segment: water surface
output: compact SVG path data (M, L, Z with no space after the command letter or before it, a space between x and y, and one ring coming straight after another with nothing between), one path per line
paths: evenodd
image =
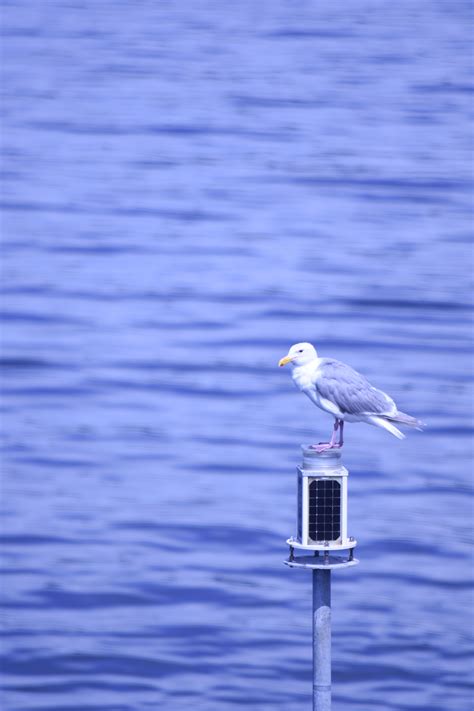
M342 711L471 711L469 540L473 498L470 483L471 284L470 279L472 74L468 2L424 2L321 4L277 1L271 4L64 2L4 2L3 237L3 708L7 711L185 711L231 711L240 707L264 711L298 711L309 707L311 689L310 576L284 567L285 539L294 532L295 475L300 442L318 441L330 433L331 421L295 391L277 362L295 340L313 341L321 354L347 361L396 398L399 406L430 425L401 442L374 428L348 425L344 462L350 470L350 534L359 539L360 566L334 575L334 709Z

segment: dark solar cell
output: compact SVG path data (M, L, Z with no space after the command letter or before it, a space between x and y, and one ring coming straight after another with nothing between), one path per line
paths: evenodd
M341 489L340 483L334 480L328 479L316 479L311 482L309 486L309 536L314 541L333 541L340 537L340 511Z

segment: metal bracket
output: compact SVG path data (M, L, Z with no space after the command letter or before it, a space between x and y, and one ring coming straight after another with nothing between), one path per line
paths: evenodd
M359 560L355 558L349 553L349 557L333 556L329 555L329 552L325 552L323 559L318 555L295 556L290 554L289 559L282 562L289 567L294 568L317 570L327 570L351 567L358 564Z

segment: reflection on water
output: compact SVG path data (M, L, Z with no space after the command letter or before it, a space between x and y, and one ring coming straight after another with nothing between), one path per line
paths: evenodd
M470 182L468 117L472 99L468 2L376 5L363 0L341 13L339 5L278 2L258 8L250 3L185 5L48 2L35 6L22 0L4 4L3 320L3 545L4 707L10 711L134 711L145 709L228 711L241 706L268 711L300 711L310 700L310 579L283 566L286 537L294 532L295 467L301 442L325 437L332 423L294 390L276 363L294 341L312 340L321 352L348 362L393 396L401 408L430 423L401 442L374 428L348 425L345 462L349 469L351 533L359 540L360 567L339 573L334 582L334 708L351 710L470 711L468 608L469 471L469 284Z

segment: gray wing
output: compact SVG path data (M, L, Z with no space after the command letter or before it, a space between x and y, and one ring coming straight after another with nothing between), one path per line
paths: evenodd
M366 378L346 364L336 360L325 359L319 369L315 384L317 390L322 397L337 405L341 412L354 415L363 414L389 414L396 410L395 402L387 395L381 391L374 388Z

